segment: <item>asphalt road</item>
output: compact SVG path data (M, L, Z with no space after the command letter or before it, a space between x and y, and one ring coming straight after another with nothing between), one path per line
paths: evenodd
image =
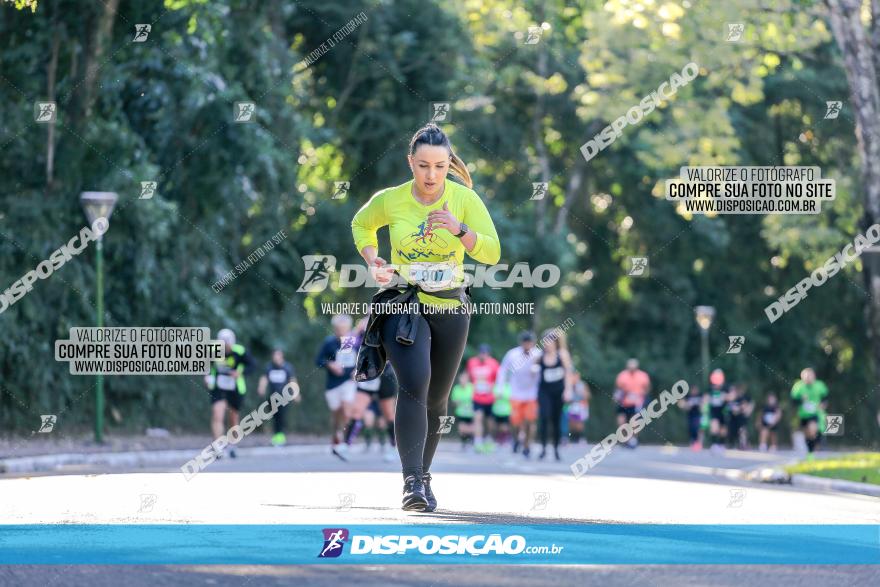
M108 471L93 467L75 467L53 475L8 475L0 479L0 519L5 524L87 523L132 524L324 524L328 525L465 523L530 524L553 523L832 524L880 523L880 500L864 496L806 491L786 486L758 485L725 478L717 473L783 461L791 456L731 451L723 455L654 446L616 451L585 476L575 480L568 465L585 452L585 446L564 448L562 462L528 460L504 451L489 456L460 452L454 443L445 443L434 462L434 486L440 505L434 514L407 513L398 509L401 480L397 462L386 462L375 452L365 454L355 449L347 463L334 458L323 446L291 447L261 456L246 455L217 462L187 482L179 471L180 463L126 472ZM880 566L564 566L304 566L16 566L0 567L0 585L117 585L123 572L125 585L335 585L356 579L362 585L538 585L585 579L611 585L740 585L747 584L804 585L876 585L880 579Z

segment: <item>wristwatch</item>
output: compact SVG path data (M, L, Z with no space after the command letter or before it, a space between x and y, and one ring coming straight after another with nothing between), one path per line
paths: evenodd
M464 223L460 223L460 231L458 234L454 235L458 238L462 238L469 230L469 227Z

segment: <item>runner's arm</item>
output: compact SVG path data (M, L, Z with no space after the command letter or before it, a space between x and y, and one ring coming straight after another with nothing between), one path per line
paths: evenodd
M572 397L572 386L568 376L572 373L572 363L570 354L567 349L560 349L560 359L564 369L564 390L563 392L564 398L568 398L564 401L571 401Z
M362 206L352 219L351 228L355 245L359 253L370 263L371 259L367 259L365 249L372 247L372 254L374 259L378 250L377 232L379 228L388 224L388 219L385 208L384 190L373 195L367 203Z
M246 350L245 350L242 357L242 361L244 366L243 373L241 374L246 375L252 373L256 364L254 360L252 355Z
M508 378L508 374L510 366L511 358L511 353L509 352L504 355L496 376L495 386L503 385L507 384Z
M498 263L501 253L500 243L495 226L483 201L475 192L470 191L468 196L464 201L464 210L461 221L468 225L469 229L476 235L476 241L472 249L468 251L468 255L476 261L490 265Z

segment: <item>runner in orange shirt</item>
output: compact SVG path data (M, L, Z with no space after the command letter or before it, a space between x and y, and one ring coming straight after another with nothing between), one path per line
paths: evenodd
M639 363L637 359L631 357L626 364L626 369L618 374L615 384L614 400L617 404L617 421L619 426L628 421L641 409L651 388L650 378L647 373L639 369ZM630 448L634 448L639 444L635 435L624 445Z

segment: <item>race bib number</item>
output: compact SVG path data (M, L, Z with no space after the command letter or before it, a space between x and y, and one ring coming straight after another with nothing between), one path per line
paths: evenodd
M816 412L816 404L813 402L804 401L802 405L803 412L804 411L810 413Z
M227 374L221 374L217 376L217 387L222 390L231 391L236 389L236 378L233 377Z
M562 380L564 376L565 372L564 367L557 367L553 368L544 370L544 381L550 383Z
M422 262L403 266L404 274L407 280L411 283L418 284L423 291L430 292L452 289L456 285L457 266L455 262L444 262L436 263Z
M477 382L474 387L475 393L485 394L490 392L490 386L488 382Z
M776 421L776 419L775 414L771 413L766 413L768 414L765 414L763 419L765 424L768 425L774 425Z
M281 369L274 369L269 371L268 375L268 379L271 383L276 384L281 384L286 382L288 378L286 370Z
M340 363L343 368L351 368L355 367L356 363L356 355L351 348L341 351L337 352L336 356L336 360Z

